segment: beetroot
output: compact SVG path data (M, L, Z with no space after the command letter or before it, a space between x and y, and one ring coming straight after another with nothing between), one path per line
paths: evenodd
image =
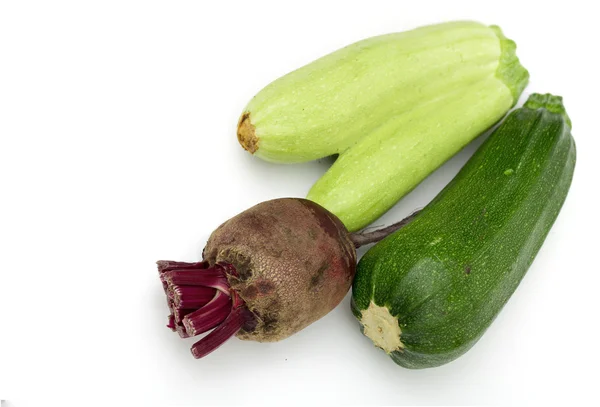
M283 198L260 203L225 222L212 233L203 251L203 262L192 263L158 261L158 268L171 312L167 326L183 337L195 336L216 328L191 347L194 357L201 358L214 350L233 335L243 339L265 342L281 340L297 332L331 311L343 298L351 286L356 266L356 247L377 241L401 227L413 216L382 230L360 234L350 234L337 217L316 203L305 199Z

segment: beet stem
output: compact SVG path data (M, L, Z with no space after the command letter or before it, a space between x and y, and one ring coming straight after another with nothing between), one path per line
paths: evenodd
M199 335L213 328L225 320L231 311L231 298L227 295L219 291L218 290L213 299L203 307L185 316L182 322L187 332L191 336Z
M170 313L167 326L184 338L201 334L213 329L213 331L192 346L192 353L197 358L202 357L213 351L242 328L251 329L256 323L255 317L246 307L244 301L229 287L228 276L238 277L237 271L233 265L224 263L211 266L206 262L188 263L169 261L157 261L161 281L166 294Z
M172 290L173 294L173 302L175 307L178 308L197 309L202 307L209 303L215 297L215 289L207 287L189 286L174 286Z
M225 342L239 331L247 320L245 313L245 307L238 307L233 309L224 322L206 336L192 346L191 351L193 356L197 359L204 357L218 348Z
M365 230L359 232L351 233L350 236L351 241L353 242L356 248L369 244L378 242L393 233L405 226L413 220L422 210L416 210L408 216L402 220L389 226L370 232L365 232Z
M176 323L181 323L184 317L189 314L197 310L195 309L175 308L173 311L173 315Z
M161 274L167 271L178 269L188 269L193 270L191 269L199 270L208 268L208 263L203 261L203 262L188 263L184 262L179 262L167 260L157 261L158 270L160 274Z
M170 314L168 318L169 318L168 321L167 327L175 331L176 328L175 317L173 314Z
M176 329L175 330L179 335L182 338L189 338L190 336L185 329L186 328L182 325L177 325Z
M218 265L209 269L191 270L196 272L190 272L190 270L180 271L182 270L171 270L164 272L161 276L161 280L165 281L168 285L179 285L198 286L211 287L216 289L225 293L229 293L229 286L223 269L224 268Z

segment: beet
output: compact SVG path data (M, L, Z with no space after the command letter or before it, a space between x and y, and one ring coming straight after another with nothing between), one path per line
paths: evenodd
M306 199L284 198L263 202L241 213L222 224L211 234L203 251L203 261L195 263L160 261L157 264L171 313L168 326L182 337L195 336L216 328L192 346L192 354L199 359L217 348L234 334L242 339L268 342L281 340L297 332L325 315L339 304L351 286L356 266L356 247L377 241L406 224L412 216L387 228L370 233L350 234L337 217L316 203Z

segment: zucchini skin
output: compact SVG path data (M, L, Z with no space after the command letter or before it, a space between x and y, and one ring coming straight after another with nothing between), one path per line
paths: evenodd
M411 100L410 108L398 111L378 124L375 128L342 153L328 171L315 183L307 194L307 198L320 204L340 218L349 231L353 232L366 227L386 212L430 174L475 138L497 123L517 101L529 78L528 72L520 63L516 55L516 44L503 36L499 27L486 27L495 42L496 56L475 74L474 63L466 62L446 70L445 75L429 77L430 86L416 86L406 95L396 95L401 99ZM460 77L459 85L446 83L447 78ZM437 89L437 93L431 93L431 89Z
M307 198L320 204L340 218L349 231L357 231L369 225L391 208L430 174L474 139L500 120L512 106L513 100L508 88L499 80L492 76L472 85L415 106L413 110L389 120L379 128L361 140L353 147L339 156L333 165L310 189Z
M514 61L514 43L503 36L499 28L469 21L458 21L422 27L409 31L368 38L331 53L276 80L260 91L246 106L238 122L237 137L242 147L263 160L280 163L292 163L309 161L344 152L388 120L425 102L491 77L496 77L506 85L502 107L504 114L517 100L527 81L527 71Z
M542 245L566 198L574 172L576 152L569 121L559 96L533 94L523 107L512 112L477 151L458 174L410 224L372 247L359 262L353 287L352 310L360 321L366 309L372 304L383 307L397 320L401 332L400 339L403 347L388 353L397 364L409 368L425 368L439 366L454 360L473 346L493 321L519 284Z

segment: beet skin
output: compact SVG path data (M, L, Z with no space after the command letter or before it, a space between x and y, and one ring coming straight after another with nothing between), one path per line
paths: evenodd
M253 329L242 328L236 335L241 338L263 342L281 340L297 332L330 312L343 298L350 288L354 276L356 264L356 250L348 232L339 219L316 203L303 199L284 198L261 203L243 212L224 223L212 233L204 250L204 260L210 264L229 263L237 270L238 277L229 274L228 279L231 289L235 290L257 322Z

